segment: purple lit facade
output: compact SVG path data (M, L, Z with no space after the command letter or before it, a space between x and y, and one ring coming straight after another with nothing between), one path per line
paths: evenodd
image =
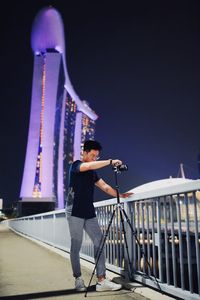
M66 189L69 163L81 157L81 148L85 140L94 138L95 121L98 116L93 112L85 101L81 101L75 92L69 78L66 65L64 31L61 17L57 10L53 8L43 8L37 15L34 21L32 31L31 42L34 55L34 64L32 92L30 122L26 155L23 177L20 196L23 201L55 201L55 207L61 210L64 206L65 193Z

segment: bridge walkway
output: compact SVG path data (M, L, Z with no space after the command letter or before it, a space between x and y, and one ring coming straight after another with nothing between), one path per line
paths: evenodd
M62 255L51 250L51 248L42 247L38 244L13 232L2 224L0 224L0 299L53 299L51 300L58 299L60 300L65 299L83 299L85 294L86 293L77 293L74 289L74 280L72 276L70 263L69 259ZM123 289L119 291L103 292L96 292L95 289L96 278L94 277L88 292L87 297L88 298L103 300L130 300L135 299L139 300L158 299L175 299L162 294L144 287L137 283L134 290L130 290L127 285L123 285ZM83 266L82 270L84 279L86 284L89 282L93 268L90 268ZM113 280L120 282L120 277L115 274ZM140 293L136 292L139 287ZM111 277L111 273L109 273L109 277Z

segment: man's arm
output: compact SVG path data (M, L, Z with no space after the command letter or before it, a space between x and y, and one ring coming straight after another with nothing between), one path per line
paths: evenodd
M117 193L116 189L113 188L102 179L100 179L94 184L98 187L103 191L109 195L113 197L117 197ZM125 193L119 194L120 198L126 198L134 194L130 192L129 193Z
M94 170L99 169L105 167L109 165L113 165L117 164L121 165L122 163L123 162L117 159L113 160L109 159L108 160L104 160L88 162L82 162L80 165L80 172L82 172L90 170Z

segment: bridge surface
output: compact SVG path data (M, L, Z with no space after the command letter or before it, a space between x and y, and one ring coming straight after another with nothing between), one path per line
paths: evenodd
M76 292L74 289L74 280L72 276L71 268L69 259L53 251L49 248L42 247L36 243L17 234L16 234L0 223L0 299L74 299L83 299L85 294L85 293ZM96 279L94 275L91 285L88 290L87 298L106 300L127 300L136 299L140 300L153 299L175 299L164 295L143 286L138 283L135 283L135 288L129 289L131 287L115 274L113 280L123 283L123 289L119 291L103 292L96 292L95 287ZM87 285L90 280L93 268L91 266L90 269L84 265L82 268L84 281ZM112 277L111 272L108 277Z

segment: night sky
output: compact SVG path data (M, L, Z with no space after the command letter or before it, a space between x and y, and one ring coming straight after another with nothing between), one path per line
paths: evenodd
M200 0L178 1L127 1L91 1L34 1L8 1L0 11L1 31L1 46L0 50L1 70L1 107L0 130L1 137L0 176L0 198L4 198L5 207L19 199L20 188L22 179L28 131L30 110L33 66L33 56L30 44L31 27L35 16L45 6L52 5L59 11L63 19L65 30L67 64L70 78L76 92L82 100L87 100L99 117L96 124L96 138L103 145L102 159L118 158L128 165L129 171L121 173L119 182L121 192L151 181L178 176L180 163L184 163L186 178L198 179L197 157L200 152L200 122L199 118L200 100ZM110 168L106 168L98 173L112 185L115 184L113 172ZM107 199L106 195L96 193L96 198Z

